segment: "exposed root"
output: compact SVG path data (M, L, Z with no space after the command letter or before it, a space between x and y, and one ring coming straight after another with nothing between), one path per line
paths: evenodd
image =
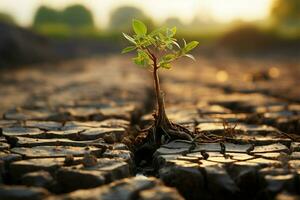
M191 132L186 128L178 124L177 124L170 122L166 114L164 104L165 106L164 99L164 94L161 92L158 99L158 110L157 112L153 114L155 120L153 125L152 128L152 133L154 137L155 144L160 146L163 143L165 143L173 140L180 139L191 141L193 141L193 137ZM164 141L161 140L163 139Z
M279 131L278 133L279 137L291 139L293 142L300 142L300 136L295 134L289 134L282 131Z

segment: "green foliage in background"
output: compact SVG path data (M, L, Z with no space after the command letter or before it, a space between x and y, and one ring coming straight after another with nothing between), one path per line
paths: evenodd
M0 22L4 22L10 24L15 24L15 20L14 19L11 15L4 13L0 13Z
M271 18L273 22L276 29L284 33L289 34L296 34L300 35L300 1L298 0L276 0L273 5L273 6L271 10Z
M45 25L50 24L56 24L61 23L60 15L59 11L55 11L57 10L44 6L41 6L37 11L35 14L33 24L34 29L35 28L39 28L37 27Z
M112 12L110 16L109 31L118 32L122 31L125 32L129 32L130 30L131 25L131 21L133 18L137 18L140 19L146 23L147 23L149 28L151 29L155 26L154 25L152 21L149 17L145 15L143 11L138 8L130 6L124 6L118 8L113 11Z
M133 60L135 64L146 67L152 66L157 69L159 68L170 69L172 62L184 56L194 59L192 55L188 53L198 45L198 41L192 41L187 44L183 38L183 44L184 45L180 46L175 37L176 31L177 31L176 27L170 28L160 28L153 31L149 33L145 24L138 20L134 19L132 22L132 26L134 33L132 36L123 33L124 37L132 44L124 49L123 49L122 53L127 53L135 50L137 53L136 57Z
M88 10L88 9L81 5L75 5L67 7L62 13L61 12L63 22L73 28L88 27L93 27L94 25L93 17L91 11Z
M99 33L96 29L91 11L81 5L73 5L68 7L61 11L56 10L45 6L41 6L37 11L35 15L33 24L33 28L40 33L50 36L59 38L76 37L94 37Z
M92 13L85 7L81 5L72 5L62 10L56 10L42 5L36 12L32 26L35 31L44 35L59 39L75 38L90 39L95 39L103 41L108 40L117 45L122 45L122 41L116 36L121 32L134 33L131 29L131 19L136 18L140 19L147 24L148 32L154 28L154 21L140 9L133 6L125 6L119 7L111 12L109 24L106 30L96 28ZM293 38L300 39L300 0L275 0L270 17L260 22L252 23L261 31L268 30L260 34L269 34L271 38L280 37L277 39L284 40ZM176 17L170 17L160 24L169 27L176 26L179 30L176 34L188 40L195 40L199 41L203 44L214 44L224 37L228 38L225 34L237 30L239 33L239 27L246 23L241 21L236 25L237 21L225 24L215 21L211 18L203 18L199 15L194 18L191 22L187 23ZM5 15L2 18L0 14L0 21L12 21L10 16ZM237 37L243 38L243 35L237 35ZM273 26L270 25L272 21Z

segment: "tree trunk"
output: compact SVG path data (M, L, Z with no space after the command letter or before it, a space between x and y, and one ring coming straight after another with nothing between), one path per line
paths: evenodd
M170 128L171 124L170 121L168 119L165 111L164 96L164 95L160 88L160 85L158 73L158 69L155 62L154 68L153 72L155 89L157 106L157 117L155 122L155 126L158 128L159 127L164 128L169 126Z
M165 108L164 95L160 88L160 84L159 80L158 71L157 60L155 56L149 51L153 61L153 74L154 84L156 96L156 104L155 123L153 129L154 139L157 146L160 146L162 137L164 135L170 137L167 139L178 138L185 139L191 141L193 140L189 133L190 133L189 130L179 125L174 124L170 122L166 114Z

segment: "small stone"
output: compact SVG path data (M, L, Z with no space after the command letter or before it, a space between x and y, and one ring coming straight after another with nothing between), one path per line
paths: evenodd
M65 157L64 164L67 166L73 165L74 163L74 158L72 154L67 154Z
M97 158L93 155L89 153L85 153L85 154L82 161L84 167L92 167L97 165Z
M103 138L105 142L109 143L110 144L114 144L112 143L118 142L117 139L113 136L115 135L109 134L105 134Z

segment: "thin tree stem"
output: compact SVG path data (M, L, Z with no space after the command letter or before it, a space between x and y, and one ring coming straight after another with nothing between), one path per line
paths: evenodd
M161 107L160 103L161 95L160 84L158 74L158 70L157 61L156 57L153 57L153 73L155 89L156 96L157 108L158 112L158 116L160 116L162 114L161 111Z
M158 72L159 67L157 62L157 58L148 48L147 50L153 62L153 74L154 84L156 96L156 104L157 110L156 114L155 123L156 128L164 128L168 127L167 130L171 125L170 121L169 121L165 111L164 99L160 86L160 84Z

